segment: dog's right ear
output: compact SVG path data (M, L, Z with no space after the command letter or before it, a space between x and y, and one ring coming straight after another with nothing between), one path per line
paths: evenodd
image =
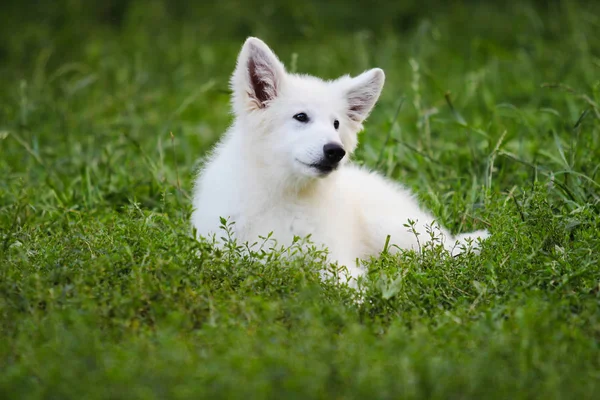
M283 65L267 45L259 39L251 37L246 40L238 57L236 69L231 80L231 86L234 96L234 106L238 112L241 111L261 109L268 107L269 103L277 96L282 84L285 74L285 70Z

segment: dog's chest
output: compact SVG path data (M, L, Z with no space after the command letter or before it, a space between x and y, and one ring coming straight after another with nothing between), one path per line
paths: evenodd
M270 208L254 214L245 219L240 227L248 237L247 239L251 240L261 236L265 236L272 232L275 239L282 244L289 243L295 236L304 237L310 235L315 239L321 236L320 218L318 211L311 207L295 204L290 204L283 206Z
M273 226L277 226L277 231L273 233L291 238L295 236L304 237L308 235L315 235L319 233L318 210L306 206L294 204L274 209L269 212L273 221Z
M314 215L309 213L307 209L303 212L298 210L293 210L297 212L291 212L285 222L287 226L288 231L291 235L304 237L305 236L318 234L319 229L318 224Z

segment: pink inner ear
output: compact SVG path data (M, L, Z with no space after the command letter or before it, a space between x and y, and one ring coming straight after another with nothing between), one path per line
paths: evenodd
M349 108L349 111L348 116L353 120L357 122L360 122L360 115L362 115L362 112L364 108L365 107L358 104L351 104Z
M349 94L348 101L349 102L348 109L348 117L353 120L357 122L361 122L368 115L369 111L373 104L373 96L369 93L358 93L354 92Z
M271 100L275 99L277 92L277 65L273 65L278 60L272 60L269 54L266 54L261 48L253 47L250 52L250 56L247 62L247 67L249 82L253 93L249 93L250 97L256 100L260 108L265 108Z
M372 79L358 87L356 87L350 90L347 95L348 103L348 117L354 121L359 122L363 121L368 116L378 97L378 82L374 79Z
M269 85L261 75L260 72L265 73L266 68L263 66L258 67L254 58L250 58L248 62L248 68L251 84L254 92L253 95L258 101L261 108L265 106L266 101L270 100L269 95Z

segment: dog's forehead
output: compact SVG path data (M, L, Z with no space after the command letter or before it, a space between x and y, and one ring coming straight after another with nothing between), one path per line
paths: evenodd
M316 109L321 110L331 110L344 106L343 101L343 96L338 86L333 82L324 81L318 78L310 76L304 76L292 75L288 82L288 87L284 94L288 103L309 104Z

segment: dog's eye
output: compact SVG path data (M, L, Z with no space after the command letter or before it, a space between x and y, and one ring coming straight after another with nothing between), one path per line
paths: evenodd
M333 126L334 124L334 128L337 130L339 127L339 121L337 120L335 120Z
M294 114L293 118L300 122L305 123L306 123L310 120L309 119L307 115L308 114L303 113L299 113L295 115Z

